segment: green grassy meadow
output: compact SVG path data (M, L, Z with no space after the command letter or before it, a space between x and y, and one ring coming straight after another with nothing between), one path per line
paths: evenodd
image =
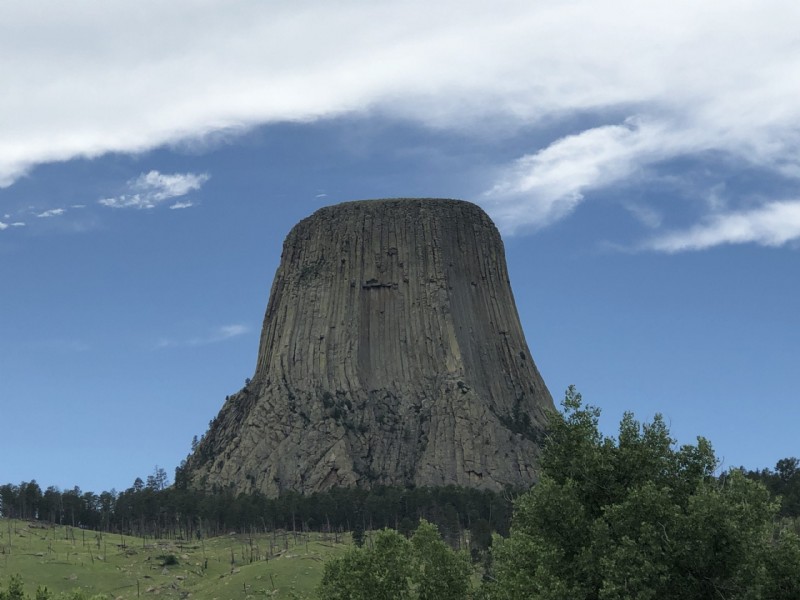
M0 519L0 580L5 588L9 575L19 573L24 579L27 591L32 597L37 585L44 585L56 593L80 589L87 595L101 594L117 599L157 597L210 599L289 598L310 594L319 582L326 558L344 553L351 542L349 536L335 539L333 534L279 532L251 534L233 534L201 540L164 540L107 534L64 526L5 519Z

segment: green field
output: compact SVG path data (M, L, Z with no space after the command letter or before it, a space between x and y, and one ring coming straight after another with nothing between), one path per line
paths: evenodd
M115 535L44 523L0 519L0 580L5 588L10 574L20 574L24 579L27 591L32 597L37 585L44 585L56 593L81 589L86 595L103 594L110 598L126 599L144 597L215 599L260 598L290 598L311 593L321 578L324 562L328 557L345 553L351 538L330 534L275 531L270 533L234 534L201 540L165 540Z

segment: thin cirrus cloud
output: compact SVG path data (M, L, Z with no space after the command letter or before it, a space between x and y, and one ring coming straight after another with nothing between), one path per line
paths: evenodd
M165 174L152 170L128 182L126 192L115 197L103 198L97 202L102 205L112 208L152 209L170 199L184 196L193 191L200 189L209 178L208 174L183 173ZM193 202L185 201L179 201L169 207L174 209L187 208L193 206Z
M65 214L66 209L62 208L57 208L55 209L49 209L35 215L38 218L49 218L61 216Z
M645 244L646 249L661 251L671 253L692 250L701 250L723 244L746 243L754 243L765 246L776 247L800 240L800 201L778 201L768 203L755 209L714 215L706 219L706 221L682 231L674 231L654 238Z
M0 76L15 93L0 95L0 114L16 115L0 124L0 186L8 186L36 164L115 152L135 153L163 145L278 121L304 121L370 112L476 136L492 136L496 124L506 131L535 131L538 126L565 123L564 133L543 146L535 141L510 163L494 165L493 174L474 194L508 232L545 227L568 216L597 193L639 176L646 180L666 162L701 157L708 152L728 158L734 169L752 167L800 183L800 103L795 101L800 84L800 4L791 0L737 0L727 3L668 0L541 1L415 0L393 3L308 0L301 5L242 0L228 2L102 3L83 10L51 0L4 7L0 27ZM158 204L154 196L133 192L109 200L109 206L146 208ZM757 219L759 207L730 217ZM699 228L726 216L707 214ZM770 236L754 236L750 243L764 243ZM763 210L779 198L763 197ZM720 239L719 243L740 243L744 238Z
M18 227L22 227L26 226L26 223L22 222L15 222L5 223L7 222L0 221L0 231L3 231L10 228Z
M158 341L156 345L157 348L181 347L190 347L207 345L222 342L249 333L250 328L241 324L232 324L219 327L204 335L180 339L167 338L163 338Z
M178 201L168 207L172 210L176 210L188 208L194 206L193 202L189 201Z
M535 153L518 159L514 164L504 169L497 183L484 194L484 201L488 203L500 225L508 231L527 226L544 227L567 216L583 201L587 192L630 177L645 165L659 160L677 151L687 151L686 142L664 132L662 124L631 121L622 125L602 126L564 137Z

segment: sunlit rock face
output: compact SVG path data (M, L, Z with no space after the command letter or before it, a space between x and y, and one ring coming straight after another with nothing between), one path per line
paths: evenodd
M351 202L321 209L295 226L284 242L281 262L275 276L264 321L255 373L247 386L229 398L187 464L186 474L194 487L260 491L272 496L291 490L309 494L336 486L411 485L424 486L459 485L498 490L508 485L525 487L535 481L546 409L553 409L552 399L534 363L524 337L510 287L501 238L493 223L480 207L463 201L430 199L395 199Z

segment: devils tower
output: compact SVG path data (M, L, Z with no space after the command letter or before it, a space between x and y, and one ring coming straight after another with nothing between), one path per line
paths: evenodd
M273 496L289 490L310 493L338 486L406 485L433 486L452 484L497 490L507 485L522 486L533 483L546 412L553 407L552 399L532 359L522 331L509 282L501 236L485 212L471 203L453 200L393 199L351 202L321 209L295 226L286 239L266 310L254 376L242 390L229 397L185 467L188 478L194 487L260 491Z

